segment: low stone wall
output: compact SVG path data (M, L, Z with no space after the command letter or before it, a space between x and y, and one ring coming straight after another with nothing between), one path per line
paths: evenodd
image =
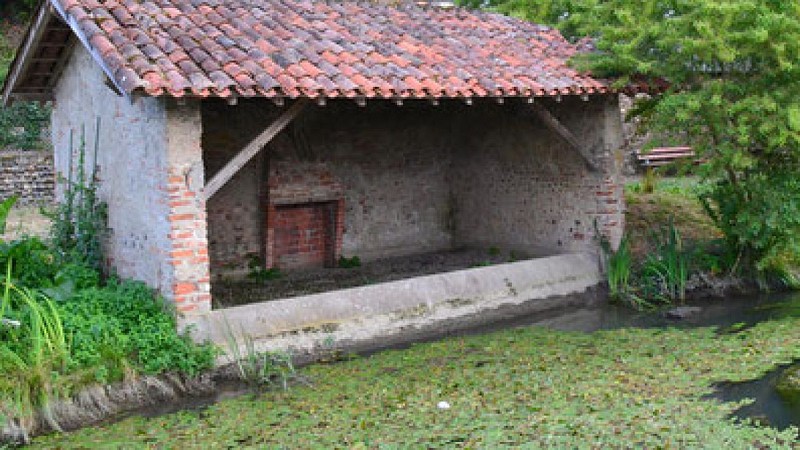
M593 289L603 281L596 255L584 253L555 256L499 265L462 270L360 287L211 311L195 322L194 337L201 341L209 340L225 347L232 333L243 342L248 338L253 340L258 350L288 350L300 360L330 349L362 350L414 340L426 332L470 327L522 314L540 313L570 304L591 302L596 293Z
M27 205L46 203L51 203L54 199L55 177L53 165L53 155L51 151L36 151L2 150L0 154L0 200L15 195L19 196L18 204Z

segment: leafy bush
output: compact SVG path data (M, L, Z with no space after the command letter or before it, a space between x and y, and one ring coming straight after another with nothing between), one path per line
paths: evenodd
M177 372L194 375L212 366L216 354L211 346L196 346L188 337L177 335L175 318L161 299L155 296L150 288L139 282L111 280L105 286L79 290L71 299L58 303L65 327L71 335L75 365L89 367L106 363L99 374L98 381L106 381L120 378L129 367L139 372L150 374Z
M5 267L10 265L12 278L24 286L39 288L48 288L53 286L55 276L59 269L55 254L45 242L35 237L24 237L18 240L7 242L0 242L0 266Z
M43 147L42 132L47 125L50 115L50 107L33 102L17 102L7 107L0 107L0 148L11 148L25 150L35 150Z
M355 256L348 258L340 255L338 262L338 267L347 269L352 268L357 268L361 266L361 261L359 256Z
M101 260L99 235L104 219L95 195L95 184L78 181L70 185L69 208L63 207L54 215L55 239L49 243L30 237L8 242L0 242L0 264L7 268L6 278L0 287L0 387L0 427L10 421L22 430L29 429L36 414L42 413L47 420L50 400L71 394L88 384L118 381L136 373L154 374L173 372L194 375L213 366L217 351L212 345L196 345L187 337L178 334L174 315L154 292L142 283L112 279L103 284L98 267ZM13 201L0 202L0 228L4 223ZM57 430L59 425L50 417L50 425ZM79 169L78 180L84 180L84 173Z
M726 247L729 253L728 258L733 261L732 271L753 268L761 272L783 273L800 266L800 174L800 170L791 170L791 166L785 166L781 169L773 168L770 175L760 171L732 182L727 178L721 179L701 193L701 200L706 211L725 236Z

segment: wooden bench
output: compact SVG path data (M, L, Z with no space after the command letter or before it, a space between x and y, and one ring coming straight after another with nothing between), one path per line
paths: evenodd
M661 147L659 148L654 148L647 151L636 150L636 156L637 160L643 167L656 167L666 165L681 159L690 158L694 158L696 155L694 151L691 147Z

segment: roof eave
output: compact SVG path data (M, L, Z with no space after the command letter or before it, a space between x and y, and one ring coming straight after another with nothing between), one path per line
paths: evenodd
M58 0L43 0L37 9L36 16L29 27L23 42L12 64L2 89L2 104L6 105L15 99L30 100L34 97L39 101L51 100L53 96L51 92L33 94L19 91L19 82L24 79L26 72L39 45L51 19L57 15L69 28L72 33L89 53L108 78L110 86L116 93L124 97L129 98L128 94L117 81L113 73L96 49L92 47L85 34L73 16L68 15Z
M52 16L53 10L48 0L43 0L37 8L36 16L29 27L23 40L23 43L19 49L10 67L2 88L2 102L3 106L7 106L10 101L15 97L15 89L25 73L25 70L30 62L30 57L37 47L44 33L48 22Z

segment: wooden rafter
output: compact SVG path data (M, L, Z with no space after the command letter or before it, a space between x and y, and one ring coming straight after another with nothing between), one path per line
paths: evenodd
M36 51L38 45L42 39L47 27L47 24L52 16L52 10L49 5L45 4L39 9L22 46L16 57L5 82L5 89L2 95L2 104L8 104L12 93L17 85L25 74L26 70L31 63L32 52Z
M591 170L596 170L598 169L592 157L590 149L583 145L573 133L565 126L547 109L539 103L534 103L530 105L531 109L542 122L550 129L557 134L572 147L577 151L586 162Z
M211 197L223 186L266 145L296 117L299 115L306 105L307 101L303 99L298 99L295 103L249 143L220 170L216 173L203 189L202 196L205 201Z

